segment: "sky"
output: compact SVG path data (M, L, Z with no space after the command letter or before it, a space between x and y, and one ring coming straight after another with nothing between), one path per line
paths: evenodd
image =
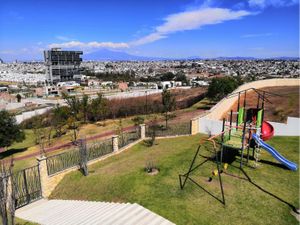
M276 57L299 57L299 0L146 0L111 0L107 1L85 0L1 0L0 13L0 58L5 61L18 60L40 60L44 57L42 51L54 47L65 49L83 50L85 54L91 53L103 49L125 52L133 55L170 58L191 57L211 58L216 57L236 57L234 56L263 58Z

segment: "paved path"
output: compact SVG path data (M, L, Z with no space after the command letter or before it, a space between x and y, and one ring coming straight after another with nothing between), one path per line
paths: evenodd
M16 216L22 219L38 223L42 225L175 225L175 224L137 204L123 203L94 202L88 201L60 200L47 200L43 199L21 208L16 211Z

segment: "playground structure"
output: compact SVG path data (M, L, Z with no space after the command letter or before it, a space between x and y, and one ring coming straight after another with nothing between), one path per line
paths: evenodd
M243 169L245 165L252 168L255 168L259 166L260 154L261 149L263 149L270 153L274 158L288 169L295 171L297 170L297 165L280 155L277 150L265 142L274 136L274 129L272 125L264 119L265 102L272 103L268 100L268 96L273 95L279 95L265 91L260 90L253 88L248 89L233 93L227 96L227 98L237 97L237 109L234 113L231 109L223 119L222 131L218 134L201 140L187 173L178 175L181 189L185 187L187 180L191 181L199 187L208 193L210 193L191 177L191 176L194 171L207 163L207 162L212 161L216 164L216 169L211 172L213 176L217 176L221 190L222 200L218 199L220 201L225 205L225 200L222 179L223 168L225 171L231 162L232 164L232 154L234 159L239 158L239 168L246 176L249 179ZM200 154L201 147L208 141L212 143L214 149L213 156L209 157L206 157ZM247 92L254 91L257 95L257 103L255 108L247 107ZM199 156L206 159L197 164L196 162ZM212 176L211 176L208 181L212 181ZM253 163L250 166L250 158Z

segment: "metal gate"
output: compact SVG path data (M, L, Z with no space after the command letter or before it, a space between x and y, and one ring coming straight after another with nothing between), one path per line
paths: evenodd
M41 198L42 196L41 188L40 175L38 166L34 166L14 173L13 176L13 181L15 193L16 201L15 206L16 204L16 208L19 208L32 202Z

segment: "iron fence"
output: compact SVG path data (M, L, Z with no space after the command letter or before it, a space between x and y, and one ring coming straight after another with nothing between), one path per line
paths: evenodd
M88 160L92 160L100 157L113 152L112 141L113 140L109 139L102 142L98 142L91 144L88 148Z
M133 131L120 134L119 137L118 144L119 148L121 148L139 139L140 139L140 133L138 129L137 129Z
M32 166L34 167L27 168L17 172L13 173L12 178L15 196L15 204L16 208L19 208L32 202L41 198L42 196L41 188L40 175L38 166Z
M189 122L184 122L186 123L170 124L167 127L167 129L165 125L161 124L155 127L155 135L158 137L170 136L183 135L187 135L191 134L191 123ZM149 137L151 136L153 132L153 128L146 126L146 136Z
M47 157L47 159L46 159L48 175L51 175L64 170L68 168L70 168L74 166L79 165L80 158L79 151L77 148L76 150L74 150L62 153L52 156Z

